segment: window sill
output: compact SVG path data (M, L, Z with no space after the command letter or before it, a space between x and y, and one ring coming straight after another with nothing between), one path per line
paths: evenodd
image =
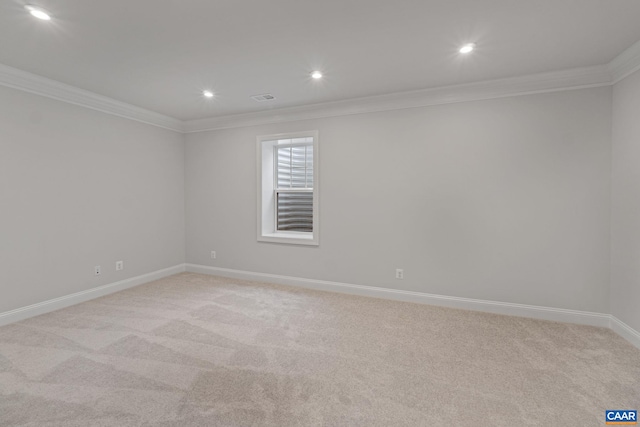
M276 233L265 233L258 237L258 241L264 242L277 243L290 244L297 245L320 246L316 238L315 240L311 233L280 232Z

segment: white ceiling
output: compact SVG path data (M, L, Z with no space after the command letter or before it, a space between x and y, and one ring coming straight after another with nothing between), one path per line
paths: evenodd
M640 0L625 0L239 0L33 0L29 2L47 9L53 16L52 22L37 21L24 11L26 1L0 0L0 63L179 119L190 120L436 87L580 67L605 64L640 39ZM478 49L466 57L456 51L465 42L477 42ZM249 96L271 92L278 100L259 104ZM323 81L312 81L308 74L316 68L325 74ZM200 93L207 87L216 92L215 100L205 100Z

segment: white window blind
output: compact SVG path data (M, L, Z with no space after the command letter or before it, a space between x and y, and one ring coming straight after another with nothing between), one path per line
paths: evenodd
M276 181L275 185L276 211L276 230L283 231L313 232L313 195L314 181L313 138L296 138L289 140L279 140L275 151L276 161Z

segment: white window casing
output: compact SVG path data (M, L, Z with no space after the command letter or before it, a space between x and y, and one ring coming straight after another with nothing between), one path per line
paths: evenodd
M308 131L283 134L257 136L257 240L263 242L309 245L319 246L319 176L318 131Z

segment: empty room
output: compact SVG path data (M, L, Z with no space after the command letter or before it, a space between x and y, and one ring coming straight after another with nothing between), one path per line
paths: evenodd
M0 426L573 426L636 425L640 401L640 5L637 0L333 0L318 2L285 0L205 1L7 0L0 2Z

